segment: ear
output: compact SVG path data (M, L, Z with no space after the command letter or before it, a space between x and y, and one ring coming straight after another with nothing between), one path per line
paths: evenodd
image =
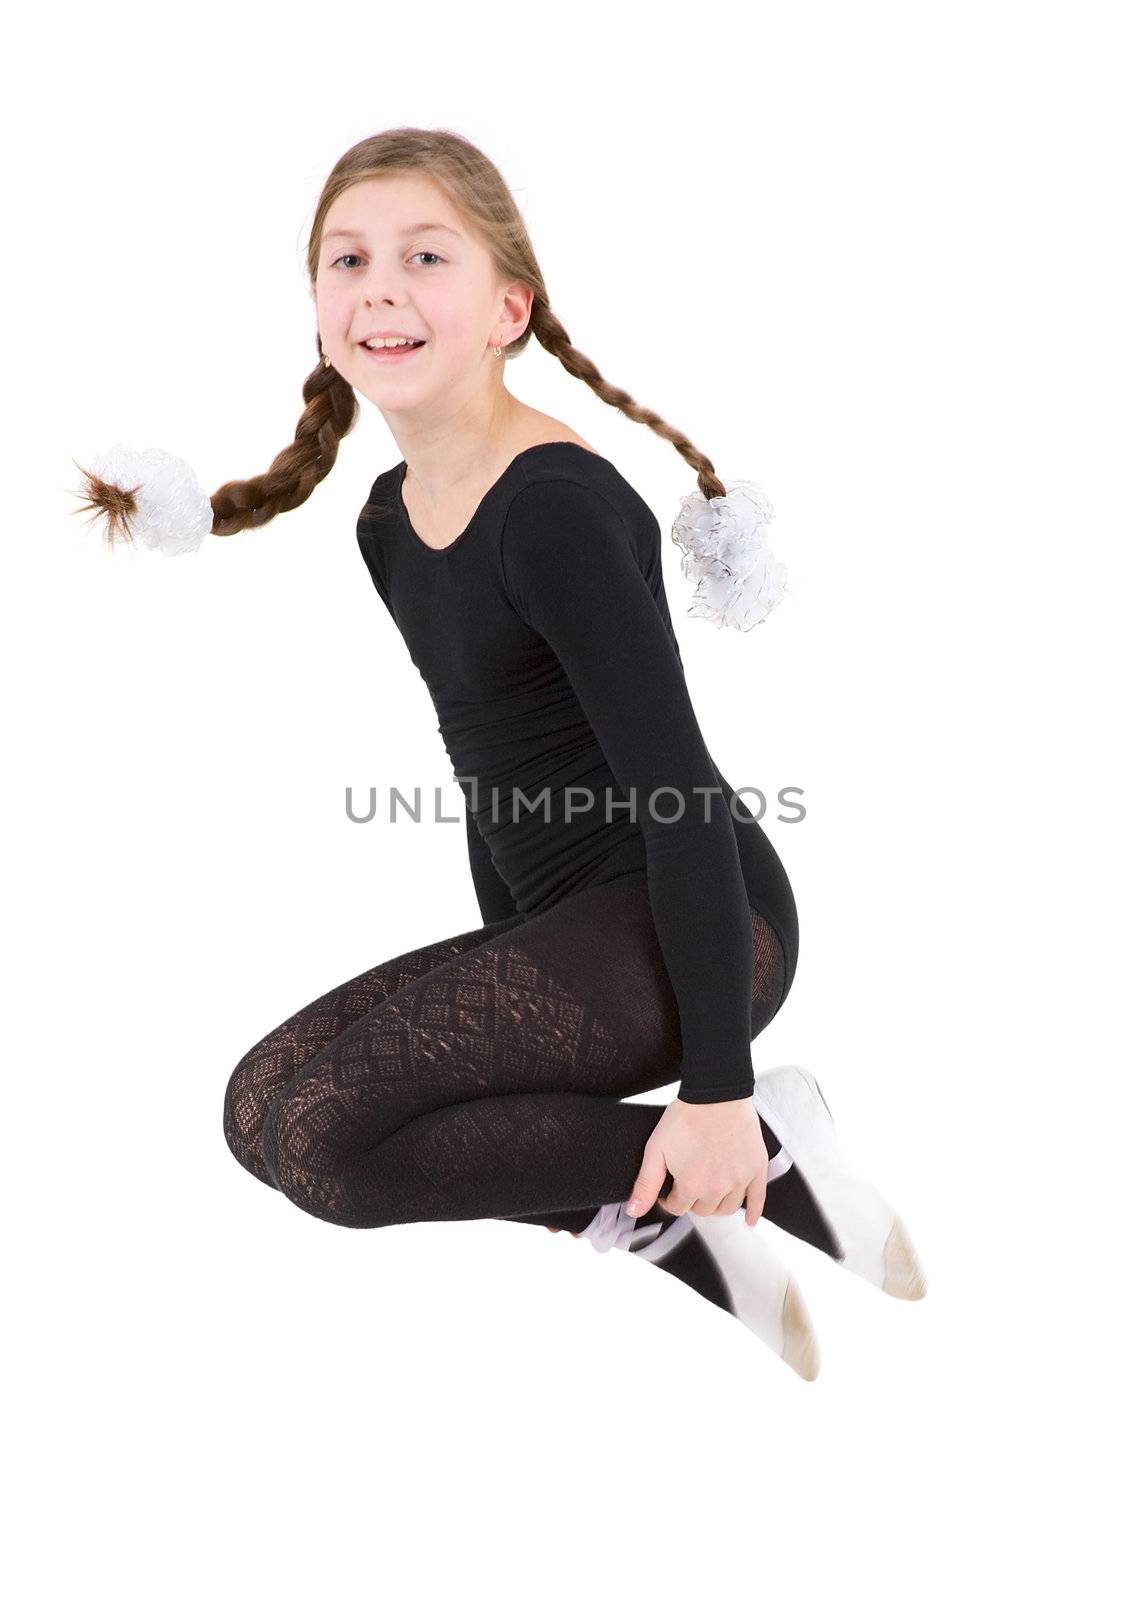
M519 321L521 325L510 336L506 328L501 339L501 343L508 343L522 334L528 326L534 297L534 292L531 287L518 281L513 281L506 289L503 306L505 318L514 322Z

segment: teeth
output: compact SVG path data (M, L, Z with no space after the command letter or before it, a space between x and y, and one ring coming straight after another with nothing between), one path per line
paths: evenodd
M376 340L372 339L365 341L367 347L372 349L387 348L393 348L416 344L420 341L395 338Z

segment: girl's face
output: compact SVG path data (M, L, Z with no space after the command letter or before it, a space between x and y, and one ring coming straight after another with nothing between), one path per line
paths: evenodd
M317 277L312 289L323 351L341 375L385 414L451 414L504 367L493 351L498 344L503 348L526 328L532 295L525 286L497 283L488 253L439 189L418 174L404 174L362 180L338 196L324 220ZM418 350L396 359L374 358L362 344L369 336L390 331L426 341Z

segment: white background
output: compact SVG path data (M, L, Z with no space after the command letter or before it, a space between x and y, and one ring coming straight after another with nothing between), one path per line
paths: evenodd
M9 510L4 605L7 773L6 1252L10 1590L23 1596L333 1594L973 1596L1128 1592L1138 1369L1140 843L1138 813L1141 555L1140 58L1130 5L1022 5L383 7L33 10L4 112ZM847 1150L904 1214L930 1277L926 1301L895 1302L791 1237L770 1231L798 1275L824 1347L821 1378L807 1386L736 1322L665 1274L540 1229L491 1221L356 1231L319 1223L241 1170L221 1136L222 1091L245 1050L306 1001L390 955L480 924L460 825L350 824L344 789L441 783L447 812L461 814L428 696L360 561L353 525L374 477L399 455L369 402L328 477L301 509L184 558L107 553L73 508L80 462L119 439L187 456L207 489L261 471L292 436L315 351L302 252L323 177L348 145L402 123L461 131L496 161L524 212L557 314L604 375L689 434L723 474L764 484L793 591L763 627L741 636L694 619L668 527L695 476L669 445L602 404L534 343L506 377L519 397L564 419L613 461L662 518L666 580L693 697L715 759L733 784L803 788L807 820L771 829L796 891L803 940L795 986L755 1057L807 1065L821 1080Z

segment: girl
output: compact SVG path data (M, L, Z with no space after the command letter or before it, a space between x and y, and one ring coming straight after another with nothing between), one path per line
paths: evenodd
M702 502L731 503L709 460L678 431L605 380L555 317L521 217L501 174L473 145L449 131L399 128L359 142L338 161L318 200L307 255L321 361L308 376L295 440L260 478L227 483L209 499L208 530L229 536L301 504L330 470L363 394L382 412L403 459L375 480L356 526L363 561L432 695L455 774L466 791L469 856L483 925L387 960L303 1007L242 1057L225 1088L224 1136L241 1165L313 1216L354 1228L426 1220L502 1218L586 1234L600 1250L616 1245L672 1273L744 1322L806 1379L818 1372L817 1345L795 1281L756 1228L761 1213L897 1297L919 1298L924 1280L904 1229L887 1202L843 1163L817 1082L797 1067L753 1075L750 1046L787 998L798 958L798 923L790 884L771 843L712 762L693 713L662 581L659 524L619 471L571 428L514 398L503 368L533 337L602 399L666 439L697 473ZM149 508L141 486L104 468L86 472L85 503L106 516L111 540L139 531ZM680 1080L667 1108L622 1099Z

